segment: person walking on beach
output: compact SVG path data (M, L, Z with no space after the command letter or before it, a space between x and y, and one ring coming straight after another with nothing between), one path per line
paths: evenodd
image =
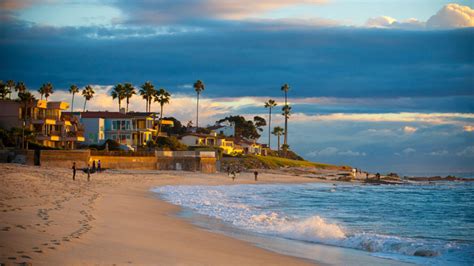
M257 182L258 177L258 173L259 175L258 171L254 171L255 182L256 180Z
M366 173L366 181L368 181L369 177L369 173L367 171Z
M92 172L95 172L96 170L96 164L95 160L93 160L92 167Z
M230 171L231 173L230 166L227 166L227 170L226 168L227 172L227 175L230 176Z
M90 168L90 164L88 164L86 169L87 175L87 180L89 183L90 179L90 175L91 169Z
M75 181L76 171L76 162L73 162L72 171L73 169L73 176L72 177L73 181Z
M231 172L232 176L232 180L235 181L236 175L235 171L233 171Z
M99 174L101 171L101 162L102 161L98 160L97 167Z

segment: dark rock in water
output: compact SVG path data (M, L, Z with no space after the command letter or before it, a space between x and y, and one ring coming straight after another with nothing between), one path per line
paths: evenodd
M439 253L435 251L429 250L417 250L414 254L414 256L427 257L434 257L439 255Z

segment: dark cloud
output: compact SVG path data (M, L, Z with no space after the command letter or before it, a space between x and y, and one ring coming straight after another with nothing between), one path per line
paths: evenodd
M473 29L421 32L389 30L340 28L298 29L275 31L255 29L244 23L232 26L202 30L174 27L159 28L141 27L137 28L51 27L17 24L2 24L0 31L3 37L0 42L1 56L8 67L1 67L0 76L4 79L24 80L28 85L35 87L49 80L61 88L73 83L113 84L125 80L138 83L151 80L172 90L183 91L182 85L202 78L208 85L207 94L214 96L238 96L247 95L260 96L277 94L280 84L287 82L292 86L292 96L377 97L459 96L473 94L474 74Z

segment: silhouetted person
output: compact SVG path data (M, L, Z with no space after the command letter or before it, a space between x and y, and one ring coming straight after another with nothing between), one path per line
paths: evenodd
M73 162L72 171L73 169L73 176L72 177L73 181L75 181L76 171L76 164L77 163Z
M376 178L379 182L380 180L380 173L376 173Z
M236 172L234 171L231 172L232 176L232 180L235 181L236 176Z
M227 172L227 175L230 176L230 171L231 173L230 166L227 166L227 170L226 168Z
M90 181L90 175L91 169L90 168L90 164L88 164L86 169L87 175L87 181Z
M100 173L102 169L101 166L101 162L102 161L98 160L97 167L99 173Z
M369 177L369 173L367 171L366 176L366 181L368 181Z
M92 172L95 172L96 170L96 164L95 160L93 160L92 167Z
M259 175L258 171L254 171L255 182L256 180L257 182L258 177L258 173Z

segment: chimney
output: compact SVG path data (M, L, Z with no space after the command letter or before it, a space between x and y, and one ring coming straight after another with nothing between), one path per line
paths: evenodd
M125 108L120 108L120 113L125 114L126 112L125 113Z

